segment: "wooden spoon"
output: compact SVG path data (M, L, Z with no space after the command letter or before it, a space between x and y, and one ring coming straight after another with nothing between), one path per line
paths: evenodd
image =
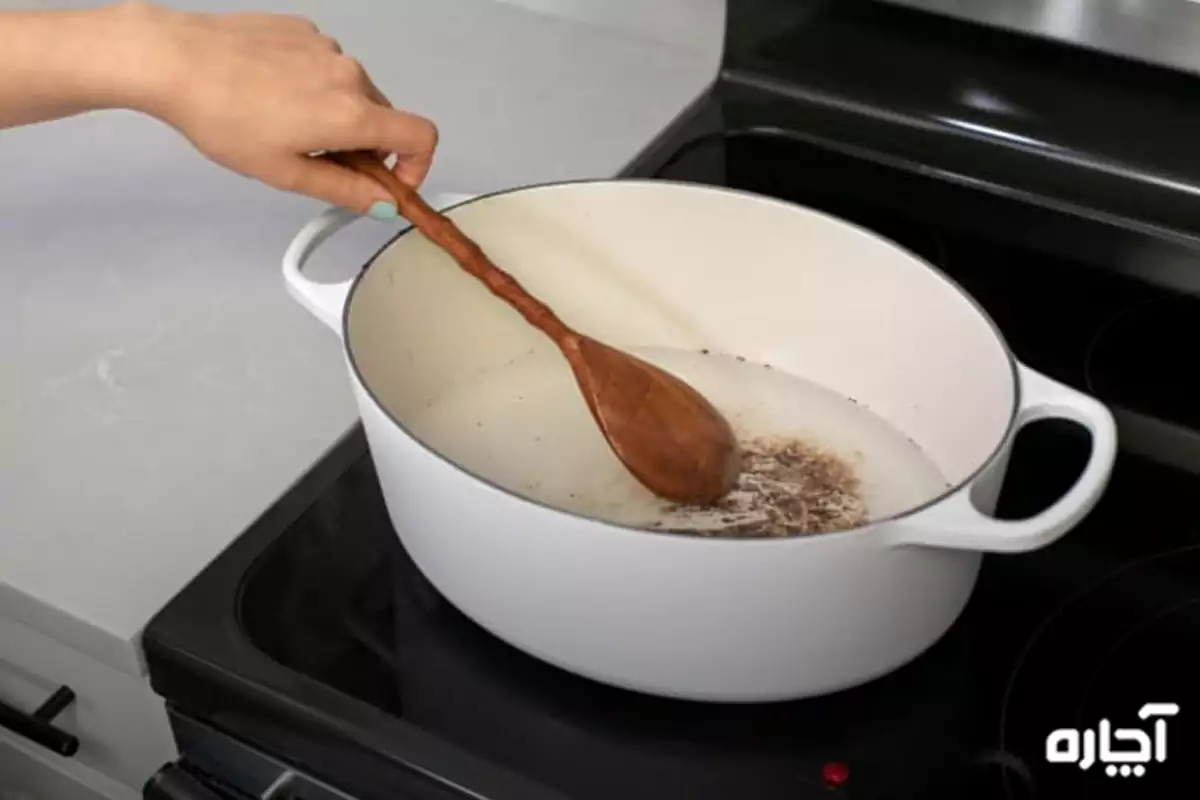
M394 196L399 213L454 260L556 343L568 362L595 421L616 455L637 480L655 494L676 502L695 505L710 505L731 490L740 472L740 456L734 434L725 418L699 393L683 381L646 362L572 330L546 306L528 293L514 278L491 262L484 252L449 219L428 205L417 192L398 179L374 154L362 152L326 153L332 161L376 179Z

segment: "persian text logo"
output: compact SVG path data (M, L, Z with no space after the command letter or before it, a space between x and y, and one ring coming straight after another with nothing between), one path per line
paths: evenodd
M1165 762L1167 755L1167 723L1165 718L1178 715L1180 708L1176 703L1146 703L1137 714L1142 721L1154 719L1153 742L1150 733L1134 728L1122 728L1114 731L1108 719L1100 720L1096 730L1057 729L1048 735L1045 746L1045 757L1048 762L1075 764L1085 772L1098 762L1105 765L1105 772L1107 776L1138 777L1145 775L1146 765L1152 761Z

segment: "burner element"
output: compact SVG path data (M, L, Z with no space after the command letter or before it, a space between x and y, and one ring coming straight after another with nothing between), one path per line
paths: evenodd
M1026 647L1009 682L1002 719L1001 746L1024 757L1035 773L1042 797L1125 798L1151 796L1165 800L1179 796L1192 779L1189 755L1200 747L1200 724L1187 714L1200 718L1200 686L1196 681L1200 653L1200 545L1193 545L1135 560L1077 593L1047 619Z

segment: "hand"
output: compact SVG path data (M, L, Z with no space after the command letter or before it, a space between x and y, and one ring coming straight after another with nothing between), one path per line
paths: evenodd
M137 31L148 58L140 67L157 75L139 109L178 129L199 151L218 164L282 190L299 193L385 219L395 214L389 193L374 180L312 155L321 151L373 150L383 158L396 154L394 174L409 185L419 187L429 170L438 135L431 121L393 108L357 61L341 53L338 43L304 18L272 14L211 14L191 13L139 3L114 7Z

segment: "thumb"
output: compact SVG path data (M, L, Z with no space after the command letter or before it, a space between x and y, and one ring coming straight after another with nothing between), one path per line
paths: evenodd
M397 213L394 200L386 188L374 179L321 157L300 156L291 170L285 189L383 220L396 219Z

